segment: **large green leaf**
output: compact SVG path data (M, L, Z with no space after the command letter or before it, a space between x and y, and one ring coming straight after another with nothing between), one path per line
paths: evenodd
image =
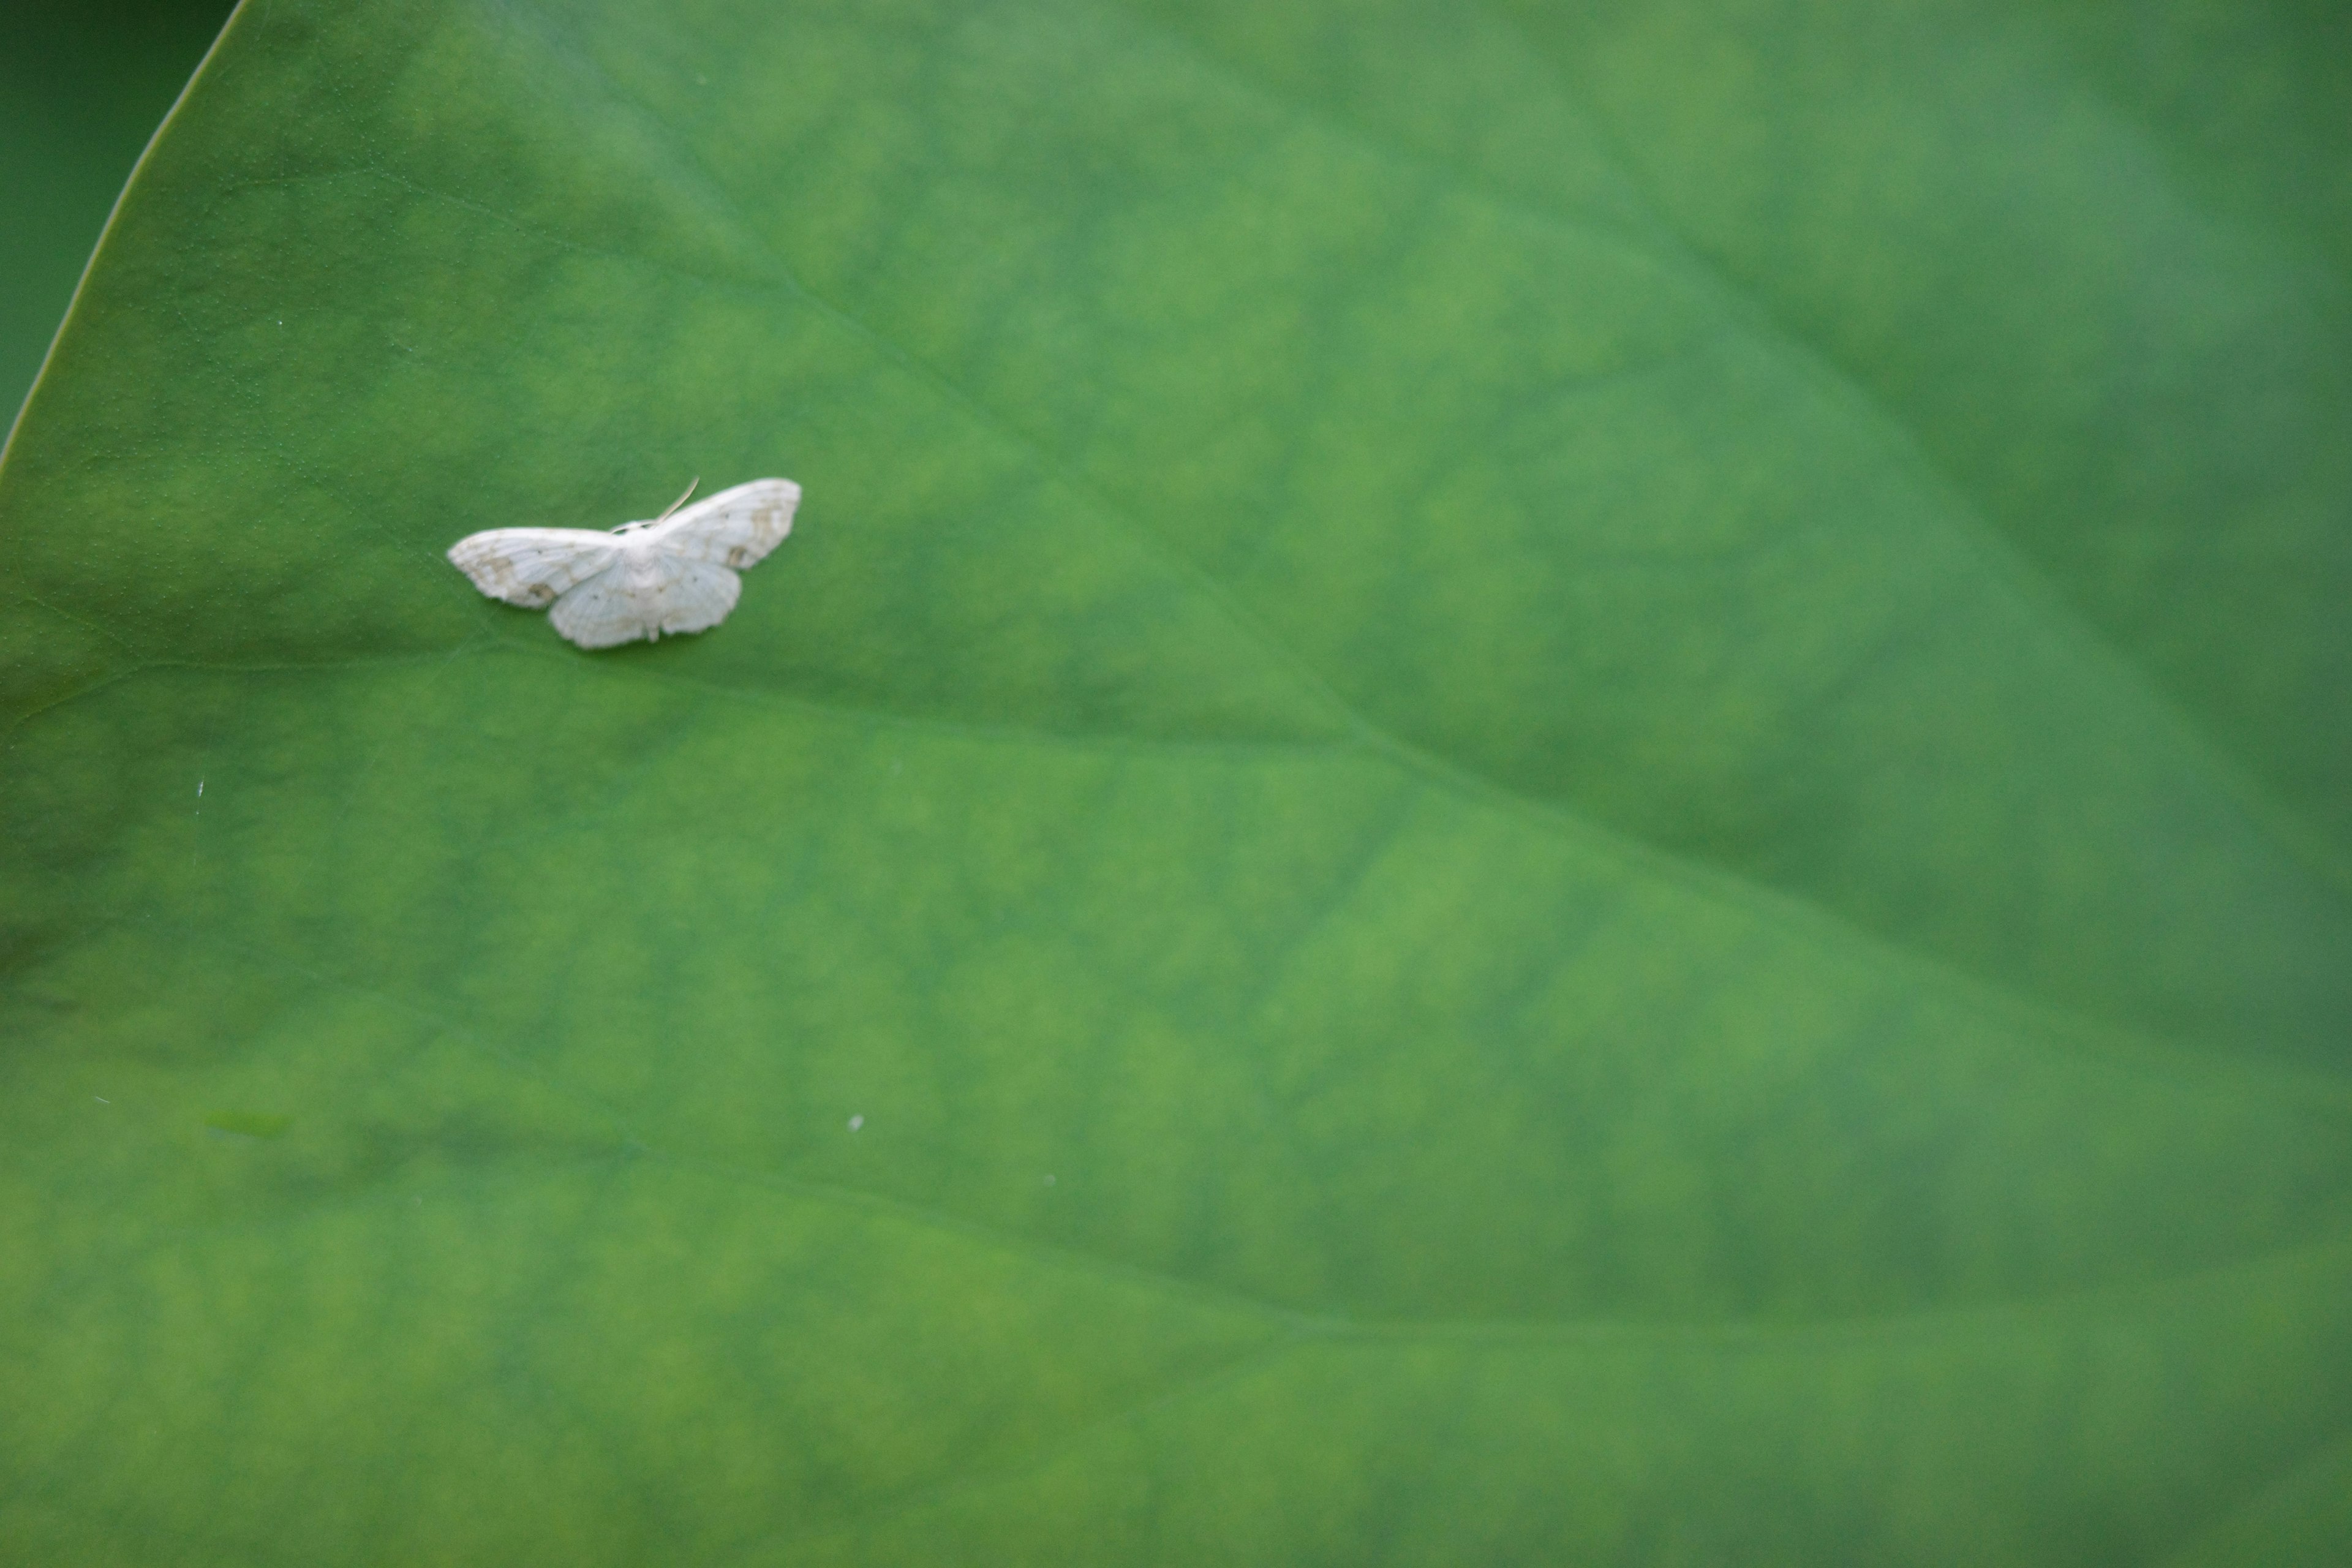
M6 585L0 1543L37 1563L2334 1563L2352 1545L2352 48L2334 5L1077 1L247 4L141 170L0 471ZM646 517L682 486L774 473L807 487L801 525L715 632L594 656L475 594L440 552L475 528Z

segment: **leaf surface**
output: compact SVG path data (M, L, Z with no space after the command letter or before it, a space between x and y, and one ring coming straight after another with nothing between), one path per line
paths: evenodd
M5 583L0 1260L0 1539L53 1563L2074 1563L2335 1560L2352 1396L2352 310L2342 27L2325 8L1695 5L752 3L316 5L248 4L141 170L0 470ZM798 525L717 631L590 656L471 589L440 553L468 531L648 517L692 477L801 482Z

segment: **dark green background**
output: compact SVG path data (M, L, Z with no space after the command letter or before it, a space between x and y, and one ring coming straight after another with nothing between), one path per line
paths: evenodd
M12 422L62 316L84 263L134 161L215 36L230 7L215 0L93 0L76 4L20 4L0 8L0 408Z
M2331 1563L2352 1546L2352 199L2346 21L2324 5L867 0L269 4L247 7L132 188L0 472L0 1554L38 1563ZM646 517L684 485L782 473L807 487L798 528L711 634L589 657L470 589L441 552L475 528Z

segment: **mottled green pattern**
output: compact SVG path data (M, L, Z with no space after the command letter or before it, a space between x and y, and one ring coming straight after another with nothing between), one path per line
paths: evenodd
M2330 1563L2352 1541L2352 49L2332 6L1237 1L686 0L677 5L251 1L138 180L0 475L5 973L0 1011L0 1555L47 1564ZM439 552L475 528L646 517L692 478L800 479L801 523L716 632L591 657L473 592Z

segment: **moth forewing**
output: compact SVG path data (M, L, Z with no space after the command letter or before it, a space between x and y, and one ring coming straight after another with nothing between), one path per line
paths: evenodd
M621 548L611 535L590 531L545 528L507 528L469 534L446 552L484 595L527 608L543 608L556 597L608 567L618 556Z
M740 570L755 563L788 537L802 490L790 479L772 479L752 481L719 493L681 510L658 527L659 546L667 554Z

